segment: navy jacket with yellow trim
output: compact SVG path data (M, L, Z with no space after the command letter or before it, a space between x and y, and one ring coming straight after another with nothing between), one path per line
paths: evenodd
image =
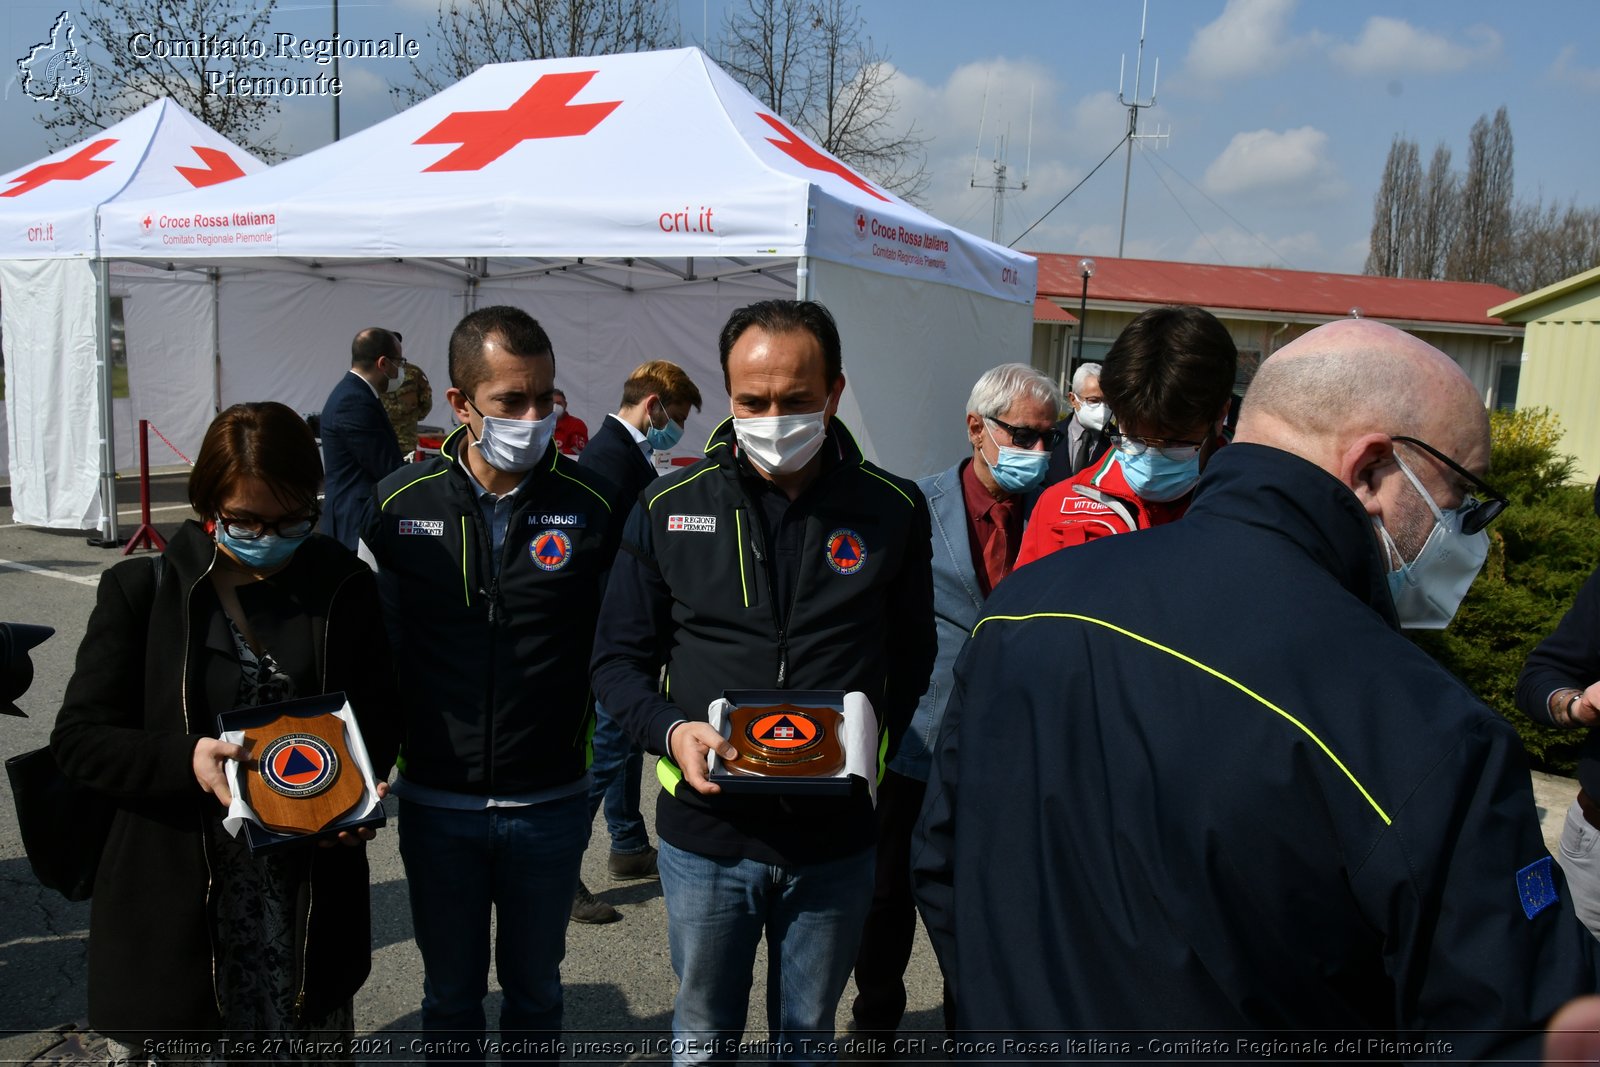
M792 580L774 580L777 551L765 544L761 518L741 478L759 478L739 456L730 419L713 432L704 461L652 482L629 519L608 588L594 656L594 686L601 705L652 752L664 755L667 730L680 719L706 720L708 705L728 689L831 689L866 693L890 742L904 732L928 680L936 649L932 602L930 525L925 499L915 483L889 474L867 461L838 419L830 423L820 475L788 508L799 509L803 530ZM699 795L680 781L676 768L665 758L657 768L665 790L657 805L658 833L675 846L706 855L748 858L771 863L804 862L847 856L873 843L874 826L864 783L848 798ZM858 559L834 565L826 545L840 530L855 534ZM788 605L773 602L773 585L795 591ZM657 692L662 665L667 668L668 691Z
M1184 520L1051 555L1017 572L996 590L960 659L912 856L919 903L955 995L959 1028L986 1031L1162 1031L1164 1038L1306 1033L1451 1042L1447 1055L1380 1045L1378 1058L1463 1060L1539 1054L1537 1029L1569 998L1597 988L1596 940L1576 921L1561 873L1545 851L1521 744L1510 726L1397 631L1371 521L1344 485L1301 458L1261 445L1234 444L1212 458Z
M440 456L402 469L379 482L376 511L361 537L378 563L378 583L399 676L406 731L398 763L407 779L430 787L474 795L522 793L562 785L583 776L589 764L592 727L587 672L604 571L615 551L621 520L614 521L605 497L610 488L550 446L518 493L496 574L489 557L491 537L458 450L467 444L464 426L444 441Z

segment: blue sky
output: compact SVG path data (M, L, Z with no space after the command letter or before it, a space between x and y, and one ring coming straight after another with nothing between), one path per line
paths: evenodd
M1468 132L1476 117L1507 105L1516 141L1517 195L1600 205L1589 176L1600 172L1600 142L1588 124L1600 101L1600 15L1590 0L1358 2L1354 0L1150 0L1143 95L1147 100L1154 60L1161 60L1158 105L1141 113L1141 132L1169 132L1166 142L1142 144L1133 159L1125 254L1166 259L1359 271L1364 258L1373 195L1390 141L1397 132L1419 140L1425 161L1441 139L1465 162ZM992 193L970 188L980 117L985 125L978 180L991 182L996 135L1009 130L1008 160L1013 183L1027 164L1028 189L1007 198L1001 240L1009 243L1088 173L1121 137L1127 114L1116 102L1119 61L1126 54L1129 93L1140 24L1141 0L1018 0L999 6L941 0L866 0L860 5L867 31L893 63L902 116L928 137L929 209L945 220L988 237L993 213ZM1018 245L1026 249L1115 255L1125 159L1120 152ZM437 0L352 1L340 4L340 30L345 37L416 36L428 55ZM342 124L346 134L394 113L387 86L410 75L405 62L343 62ZM49 105L22 96L12 79L0 104L0 173L47 154L49 143L33 117ZM8 73L64 7L76 15L76 3L10 3L0 15ZM276 132L283 146L298 153L318 147L331 137L330 104L320 101L286 104ZM328 33L329 9L324 2L281 3L271 29L303 34ZM679 0L682 43L701 44L703 24L716 36L725 0ZM303 62L293 72L313 75L320 69Z

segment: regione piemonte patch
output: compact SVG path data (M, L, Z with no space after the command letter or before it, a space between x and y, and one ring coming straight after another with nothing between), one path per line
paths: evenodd
M716 529L716 516L688 515L668 515L667 530L671 532L685 532L714 533Z

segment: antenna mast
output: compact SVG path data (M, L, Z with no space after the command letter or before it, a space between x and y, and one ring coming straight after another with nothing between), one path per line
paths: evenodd
M1009 136L1009 126L1005 135L997 136L995 158L990 162L995 181L991 183L980 183L976 180L978 163L977 155L981 149L982 129L985 121L988 89L986 80L983 114L980 120L979 142L975 149L973 175L969 185L973 188L994 190L991 241L1000 244L1004 212L1004 199L1008 193L1025 191L1028 187L1028 168L1022 179L1016 186L1009 185L1009 165L1005 160ZM1028 167L1031 168L1032 95L1030 90Z
M1165 139L1168 135L1158 132L1153 135L1138 135L1138 114L1140 110L1153 107L1156 102L1156 91L1159 78L1159 60L1157 58L1153 77L1151 96L1147 102L1140 102L1139 97L1142 74L1142 62L1149 0L1144 0L1141 18L1141 27L1136 64L1135 83L1132 97L1125 100L1123 91L1125 68L1125 54L1119 69L1119 83L1118 102L1128 109L1127 146L1118 251L1118 256L1122 258L1125 239L1129 186L1131 175L1131 159L1135 141L1142 137L1158 140Z

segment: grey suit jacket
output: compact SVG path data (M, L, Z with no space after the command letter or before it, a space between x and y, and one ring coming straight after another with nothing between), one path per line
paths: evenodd
M949 469L916 482L926 497L931 515L934 604L938 649L927 691L921 697L909 728L889 762L890 770L925 782L928 778L932 752L950 693L954 663L980 613L983 601L972 560L960 474L961 462Z

